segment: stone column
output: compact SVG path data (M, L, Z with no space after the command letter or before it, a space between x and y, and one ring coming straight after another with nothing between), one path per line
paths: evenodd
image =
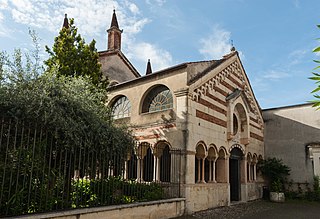
M201 181L201 168L200 167L201 163L200 158L197 158L198 164L198 174L197 183L200 183Z
M125 165L124 168L124 173L123 178L125 179L129 178L127 176L128 169L127 171L128 167L128 161L125 161L124 164Z
M216 183L216 164L217 158L213 160L212 163L213 164L212 169L212 182L215 183Z
M256 163L254 163L253 166L253 181L254 181L258 180L256 178L257 171L256 173Z
M138 157L137 160L137 181L140 182L141 180L141 158Z
M201 182L204 183L205 183L204 174L205 176L205 170L204 172L205 166L205 158L200 159L202 160L202 171Z
M153 169L153 181L154 183L157 179L156 178L157 170L156 172L157 164L157 159L155 155L153 155L154 162Z
M212 182L212 160L209 160L209 182Z
M247 162L247 166L248 178L248 182L251 182L251 162Z

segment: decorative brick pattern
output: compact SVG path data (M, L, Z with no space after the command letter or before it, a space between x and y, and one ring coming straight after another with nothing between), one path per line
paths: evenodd
M227 126L227 122L225 121L208 114L198 110L196 110L196 117L200 118L204 120L218 125L226 128Z
M233 92L235 88L229 84L225 81L222 81L221 84L231 91L232 92Z
M250 137L251 137L263 142L264 141L264 137L261 136L252 132L250 132Z
M250 123L250 127L251 126L259 130L262 130L262 128L258 126L254 125L256 124Z
M226 116L227 116L227 111L209 102L205 100L200 97L198 101L198 103L199 103L209 108L222 114Z
M219 103L225 106L226 108L227 104L225 100L222 100L211 94L207 92L206 95L206 96Z
M197 101L202 96L207 96L208 91L215 91L221 94L226 97L230 94L218 86L221 85L227 88L231 92L235 89L231 85L224 81L227 77L231 81L236 85L239 86L238 88L242 89L247 100L249 104L249 108L252 113L256 115L257 119L256 120L259 125L263 124L262 118L259 113L259 110L255 103L255 99L253 96L249 87L246 83L245 76L244 76L241 68L241 64L236 60L214 76L214 77L210 79L194 90L192 96L193 100ZM238 81L230 75L235 76L241 80L241 82Z
M232 77L232 75L229 75L228 79L240 88L243 89L244 87L244 85L239 82L239 81Z

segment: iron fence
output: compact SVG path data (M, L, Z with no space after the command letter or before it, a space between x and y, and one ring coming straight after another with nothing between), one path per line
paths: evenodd
M68 147L59 147L58 142L54 134L41 125L29 124L10 118L1 118L0 122L0 217L78 208L121 204L170 198L180 197L181 150L173 149L167 145L163 144L153 148L146 143L138 143L131 152L124 156L105 150L93 148L85 148L80 146Z

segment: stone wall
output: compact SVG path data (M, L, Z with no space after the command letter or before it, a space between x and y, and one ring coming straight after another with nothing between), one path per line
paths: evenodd
M210 208L224 206L228 206L229 204L229 184L227 183L205 183L203 184L186 185L185 189L187 194L186 201L186 209L188 214L198 211L205 210Z
M274 157L282 159L284 163L291 168L291 172L289 179L296 183L304 183L306 182L313 183L313 166L312 157L308 149L308 145L315 142L319 143L320 129L320 111L313 108L311 104L300 105L264 110L263 115L265 123L265 153L266 157Z
M185 210L185 198L177 198L175 199L164 200L141 203L130 204L114 206L102 207L90 208L78 209L53 213L42 214L32 215L32 219L43 219L47 218L56 219L96 219L100 218L117 219L163 219L181 216ZM23 216L18 218L30 218L31 214L27 216Z

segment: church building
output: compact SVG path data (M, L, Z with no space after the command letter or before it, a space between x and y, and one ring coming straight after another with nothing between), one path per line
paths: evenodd
M108 96L109 101L107 105L111 108L115 122L125 124L131 129L137 143L136 148L128 158L124 177L145 182L162 182L168 185L177 185L174 190L186 199L186 211L189 213L219 206L226 206L235 201L247 201L261 198L263 181L257 172L256 165L259 159L264 159L264 124L260 107L255 97L248 78L241 62L238 52L233 47L229 54L224 55L221 59L182 63L156 72L152 72L150 60L148 62L145 76L140 74L121 51L121 39L122 31L119 27L115 11L114 11L110 27L107 31L108 35L107 50L99 52L99 57L102 68L103 75L108 77L109 81Z

